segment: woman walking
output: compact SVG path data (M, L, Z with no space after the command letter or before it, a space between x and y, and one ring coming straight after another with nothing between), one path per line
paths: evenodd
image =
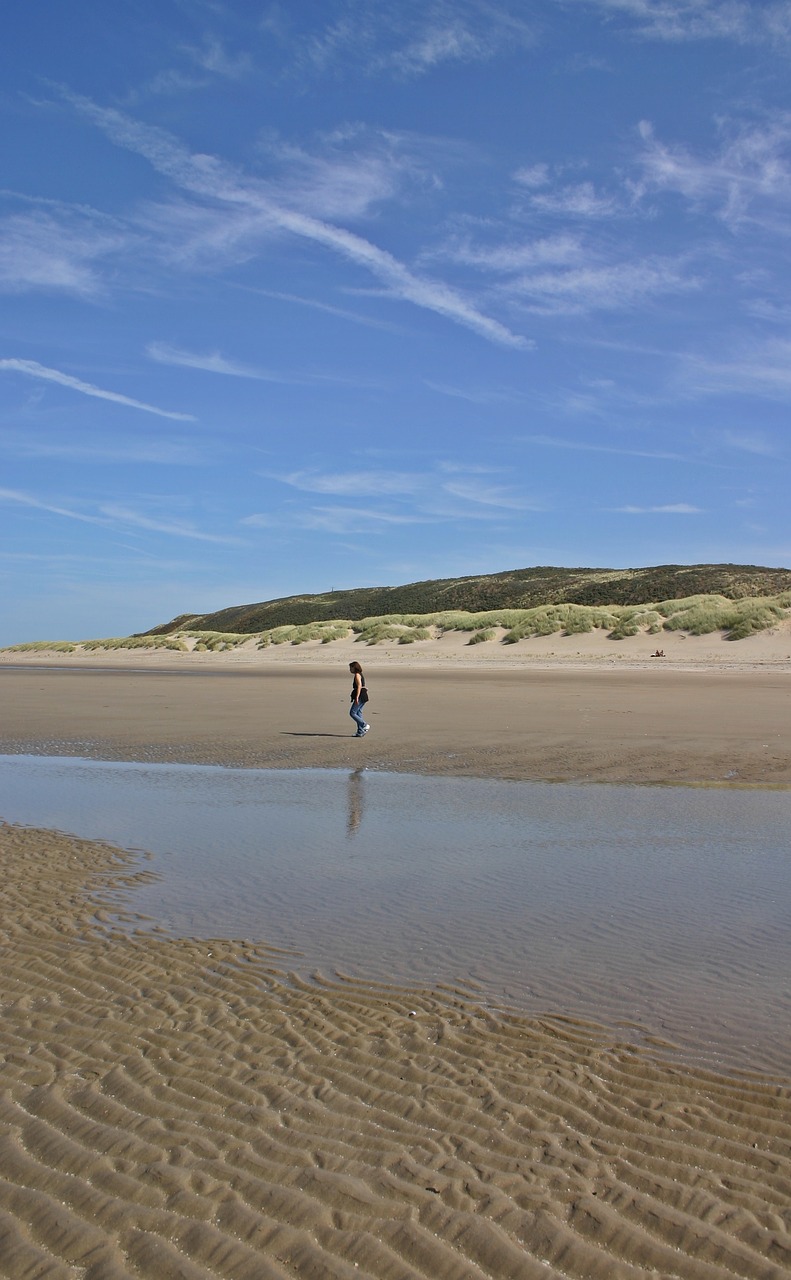
M357 731L355 736L360 737L365 736L370 729L370 725L366 723L363 717L363 706L368 700L368 693L362 668L359 662L353 660L348 666L353 675L353 685L351 693L351 700L350 715L357 725Z

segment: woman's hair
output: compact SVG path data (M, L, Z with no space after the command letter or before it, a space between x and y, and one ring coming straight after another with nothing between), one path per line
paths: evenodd
M355 674L359 674L362 675L363 673L362 667L358 661L352 661L349 665L350 670Z

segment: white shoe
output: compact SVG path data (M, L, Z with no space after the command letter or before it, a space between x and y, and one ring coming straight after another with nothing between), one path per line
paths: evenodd
M360 736L365 736L369 731L371 727L370 724L366 724L361 731Z

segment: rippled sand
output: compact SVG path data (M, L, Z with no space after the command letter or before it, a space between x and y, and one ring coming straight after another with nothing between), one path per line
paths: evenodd
M92 1280L229 1277L454 1277L783 1277L791 1267L791 1088L746 1074L727 1077L666 1064L596 1028L563 1020L494 1015L456 993L382 988L359 983L296 980L276 953L244 944L130 935L106 922L136 879L128 854L51 833L4 826L0 831L3 890L2 1040L5 1054L0 1112L0 1274Z

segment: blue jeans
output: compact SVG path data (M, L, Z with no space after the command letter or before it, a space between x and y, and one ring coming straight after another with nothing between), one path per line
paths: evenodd
M366 723L363 717L363 704L352 702L350 709L350 716L356 723L358 727L358 732L360 732L366 727Z

